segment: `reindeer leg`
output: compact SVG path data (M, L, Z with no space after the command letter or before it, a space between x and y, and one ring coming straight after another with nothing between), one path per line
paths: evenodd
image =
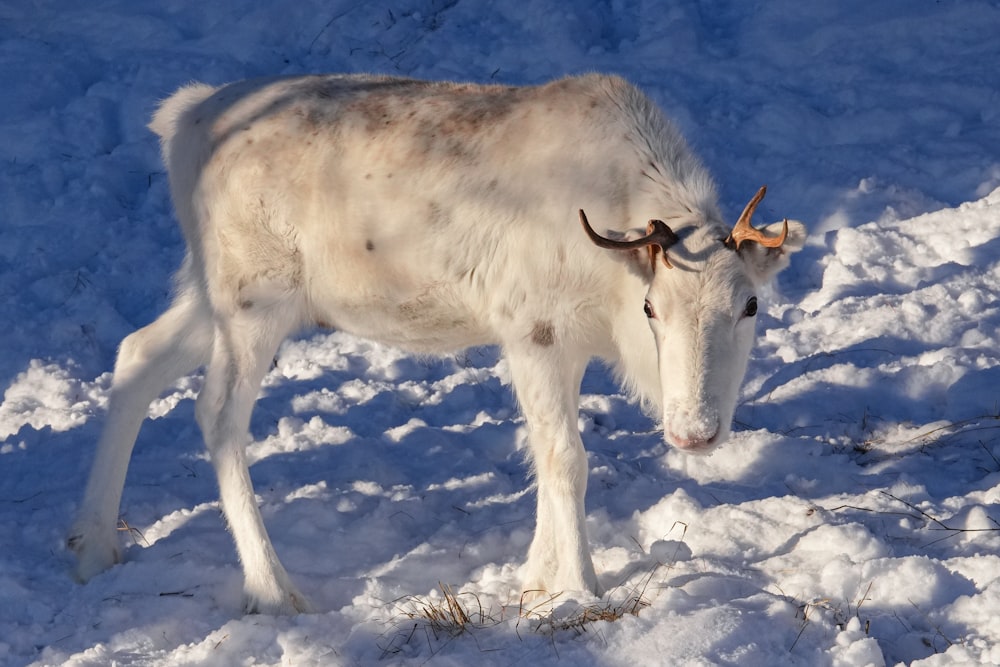
M123 339L116 361L106 420L96 451L82 504L68 538L68 547L77 554L76 578L83 583L122 559L116 527L119 507L129 461L139 429L151 402L174 381L204 363L211 349L210 319L203 298L188 290L180 294L169 309L154 322Z
M599 586L590 555L586 532L584 502L588 472L587 459L578 430L579 386L585 366L584 357L558 345L525 342L507 350L515 390L528 426L532 462L537 482L538 505L536 530L523 573L522 583L526 592L542 595L542 591L552 594L566 590L599 593Z
M296 320L287 305L258 306L238 311L227 319L218 317L212 357L209 363L204 388L198 399L196 412L218 479L222 509L232 533L244 573L244 589L247 612L282 614L309 611L309 605L304 596L296 589L278 558L266 530L258 507L249 473L245 450L251 413L262 380L280 343L289 332L290 324Z

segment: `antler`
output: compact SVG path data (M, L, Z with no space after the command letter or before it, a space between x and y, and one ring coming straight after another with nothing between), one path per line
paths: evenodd
M579 214L581 222L588 236L596 246L608 249L625 250L649 247L651 264L655 260L655 256L658 251L657 246L663 253L663 261L667 268L673 268L667 256L667 249L679 241L678 236L661 220L650 220L647 226L647 235L641 238L629 241L619 241L603 237L593 230L583 210L579 209Z
M759 230L752 227L751 220L757 206L766 194L766 186L762 186L755 195L748 203L729 236L724 243L738 250L743 242L748 241L755 242L766 248L777 248L783 245L787 235L788 229L787 219L785 219L782 232L778 237L768 238Z

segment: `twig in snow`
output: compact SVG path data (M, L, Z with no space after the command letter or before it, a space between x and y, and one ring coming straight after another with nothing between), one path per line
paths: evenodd
M129 525L124 518L120 518L117 530L121 532L127 532L135 544L140 544L140 539L145 546L150 546L148 542L140 530Z
M936 636L940 636L950 648L954 643L942 632L939 625L932 623L923 610L912 600L908 598L908 600L913 607L923 618L926 623L936 631ZM924 644L934 649L936 654L938 651L936 646L935 646L929 641L925 639Z
M335 15L329 19L311 41L307 49L307 53L311 53L313 47L318 40L334 22L359 8L370 4L371 0L364 2L355 3L349 6L349 8Z
M794 640L787 650L790 654L794 649L810 622L810 614L813 609L820 607L825 608L829 608L829 599L824 598L813 602L804 602L798 607L803 615L802 623L798 632Z
M941 541L949 539L963 533L993 532L1000 531L1000 523L992 517L987 517L996 527L986 528L960 528L949 526L940 520L917 507L913 504L885 491L880 490L879 493L907 507L917 514L902 512L892 512L845 504L825 510L834 512L845 509L867 512L883 515L895 515L913 518L923 518L937 527L929 530L947 531L951 534L928 543L923 546L929 546Z
M3 502L8 502L14 504L21 504L33 499L44 494L42 490L22 498L7 499L3 499Z
M997 467L997 471L1000 471L1000 460L987 448L985 443L981 440L978 440L979 444L982 449L992 458Z
M962 533L985 532L989 532L1000 531L1000 523L991 517L988 518L997 526L992 528L957 528L948 526L940 520L925 512L914 505L891 494L884 491L879 491L884 495L907 506L929 521L939 527L930 529L947 531L951 534L936 540L930 542L924 546L929 546L956 536Z
M928 437L936 433L943 431L955 429L964 429L966 426L984 421L995 421L1000 422L1000 414L983 415L951 423L935 428L903 441L897 444L904 445L909 444ZM1000 424L985 426L978 428L963 430L963 432L972 432L1000 428Z

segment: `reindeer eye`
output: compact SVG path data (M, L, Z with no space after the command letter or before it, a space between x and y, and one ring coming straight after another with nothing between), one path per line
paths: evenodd
M747 302L744 313L745 317L752 317L756 315L758 309L757 298L755 297L750 297Z
M644 304L644 312L648 318L655 318L655 313L650 303L647 299Z

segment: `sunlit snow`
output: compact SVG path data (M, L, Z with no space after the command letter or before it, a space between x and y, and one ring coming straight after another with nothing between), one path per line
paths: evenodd
M51 0L0 4L0 341L0 665L795 665L1000 665L1000 75L1000 6L994 1L776 2L620 0L567 3L550 0L230 1ZM156 139L145 126L158 101L192 79L215 84L254 76L338 70L527 85L586 70L616 72L635 82L673 117L718 181L722 207L731 217L764 182L770 187L761 217L802 219L812 234L806 248L761 300L758 333L731 440L708 458L670 450L605 369L595 364L584 379L580 427L589 452L588 529L608 608L635 602L636 615L583 620L581 603L558 599L535 615L521 602L517 575L534 528L534 499L523 457L521 423L499 352L480 348L444 358L415 357L346 335L308 333L283 345L254 413L251 473L273 543L294 580L320 611L294 617L242 616L240 565L218 509L215 480L192 415L201 376L186 377L154 405L136 446L121 508L125 561L84 585L73 583L64 539L80 498L101 423L117 343L163 310L184 248L171 211ZM474 618L460 633L437 627L419 608L445 604L450 590Z

